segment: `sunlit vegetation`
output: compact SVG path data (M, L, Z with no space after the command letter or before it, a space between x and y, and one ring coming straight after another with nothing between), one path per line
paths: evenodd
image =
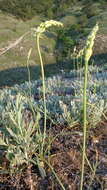
M1 11L0 15L1 35L0 39L1 43L0 54L0 112L0 189L11 190L96 190L105 190L107 183L106 159L107 147L107 60L106 43L107 39L106 24L106 1L92 1L88 2L84 0L38 0L0 0L0 7Z

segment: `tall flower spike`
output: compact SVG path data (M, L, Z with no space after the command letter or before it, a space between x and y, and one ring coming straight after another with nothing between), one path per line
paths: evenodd
M81 175L80 186L80 190L83 190L84 175L85 165L85 160L86 148L86 144L87 128L87 84L88 78L87 80L88 72L88 63L90 58L92 54L92 50L94 43L94 39L95 41L96 34L99 28L97 23L92 30L92 31L89 35L87 39L85 48L84 49L84 57L85 61L84 76L84 85L83 100L83 145L82 162Z
M35 32L37 33L35 34L41 34L45 32L47 28L51 27L52 26L58 26L63 27L63 24L62 23L58 21L51 20L49 21L43 22L39 25L41 26L38 26Z
M94 39L95 41L96 34L99 28L98 23L94 26L94 28L93 29L87 38L86 45L84 49L84 53L85 61L88 62L92 54L92 50L94 43Z
M44 22L43 22L38 26L36 30L34 28L36 38L37 46L37 48L39 56L41 68L42 80L43 95L44 109L44 127L43 138L41 150L41 155L44 155L44 148L46 136L46 121L47 115L46 100L46 90L45 81L45 77L44 68L43 61L40 49L40 38L43 32L44 33L49 27L54 26L62 26L64 25L60 22L52 20Z

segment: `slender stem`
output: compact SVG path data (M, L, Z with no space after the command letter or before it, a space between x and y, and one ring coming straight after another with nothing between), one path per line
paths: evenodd
M45 96L46 92L45 83L45 78L44 71L43 62L40 49L40 34L38 34L37 37L37 47L40 60L41 69L42 79L43 94L44 109L44 130L43 139L41 153L43 154L44 145L46 136L46 94Z
M88 67L88 61L85 62L85 66L84 81L84 85L83 100L83 146L82 161L81 175L80 190L83 190L84 173L85 162L85 158L86 144L86 139L87 125L87 113L86 115L87 107L87 92L86 94L87 88L87 81Z
M30 58L32 49L30 49L28 53L27 62L28 77L29 85L30 97L31 99L31 76L30 72L29 63Z
M53 168L48 161L44 160L45 162L49 167L53 173L59 184L61 186L62 190L66 190L62 183L60 179L56 173Z

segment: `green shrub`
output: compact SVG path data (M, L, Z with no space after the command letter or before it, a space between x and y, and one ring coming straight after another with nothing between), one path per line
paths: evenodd
M64 28L64 29L58 31L58 35L57 40L58 47L57 47L60 53L60 55L58 55L60 60L60 58L64 59L72 57L71 56L72 50L73 52L74 46L76 46L78 43L76 37L77 34L79 33L80 27L77 23L76 25L74 25L68 28Z
M67 1L59 0L40 0L0 0L0 8L1 10L14 15L18 17L18 18L27 19L31 19L34 15L38 14L38 13L50 18L54 17L61 16L66 9L73 4L77 2L77 0L65 0Z
M25 20L26 19L30 19L35 15L38 13L41 13L45 15L46 16L50 15L49 16L49 17L52 16L52 11L51 9L53 1L49 0L46 1L42 0L36 1L38 0L1 0L0 3L0 8L1 10L14 15L19 18L21 18Z
M89 3L91 2L87 3L83 9L83 11L87 16L89 18L93 16L95 16L99 14L101 10L100 8L100 4L98 3Z
M81 26L82 27L83 27L87 24L88 20L87 15L85 13L83 16L82 14L79 18L79 23Z
M68 7L69 7L77 2L77 0L55 0L53 6L53 10L55 17L62 16Z

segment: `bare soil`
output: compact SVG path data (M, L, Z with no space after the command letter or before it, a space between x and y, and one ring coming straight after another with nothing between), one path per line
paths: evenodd
M71 129L65 125L63 126L52 126L50 129L48 125L47 133L55 137L56 137L52 144L51 150L50 163L56 173L60 179L66 190L78 190L80 186L81 163L82 153L82 141L83 135L82 130L82 126L76 126ZM84 190L106 190L107 186L107 120L103 119L95 128L89 128L87 132L87 149L86 154L87 154L85 167ZM46 178L41 178L38 168L33 165L31 169L33 186L31 189L29 178L25 168L25 172L11 175L3 173L4 174L0 174L0 190L60 190L62 189L52 172L50 168L46 164L45 168L46 172ZM8 167L7 161L4 156L2 164L3 168Z

